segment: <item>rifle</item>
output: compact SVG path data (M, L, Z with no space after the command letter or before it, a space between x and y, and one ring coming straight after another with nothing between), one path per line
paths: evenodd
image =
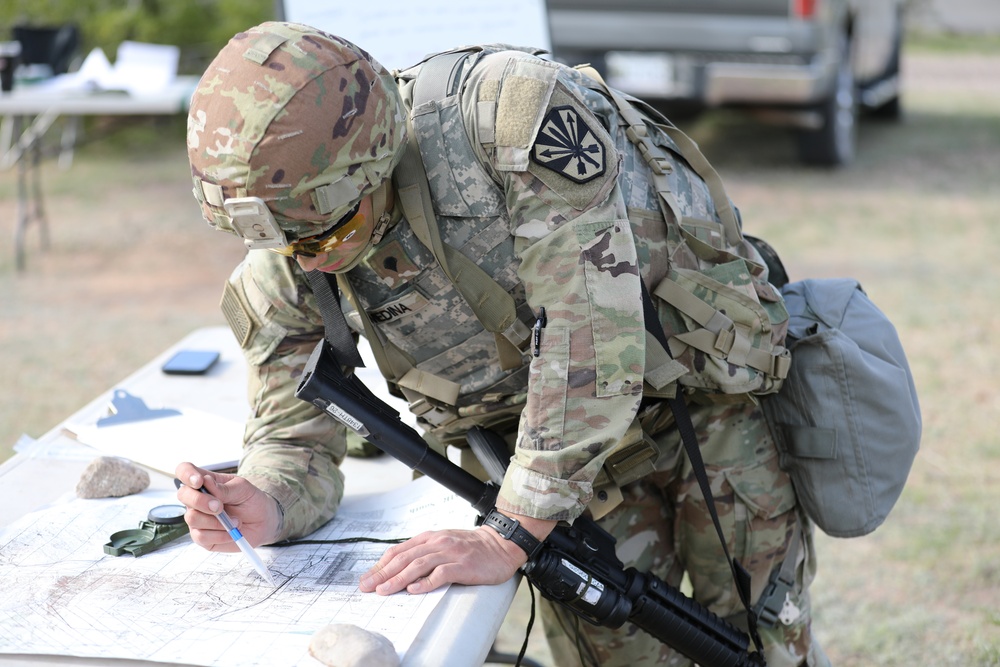
M593 625L620 628L627 620L704 667L765 667L763 653L748 651L749 639L745 633L652 574L639 572L634 568L625 568L615 553L615 538L591 520L581 516L570 525L560 522L529 561L522 568L522 572L544 597L562 605ZM377 397L354 375L347 376L326 341L320 340L307 363L295 396L316 406L410 468L419 471L468 501L483 518L494 508L499 488L493 482L483 482L429 447L416 431L400 420L399 413Z

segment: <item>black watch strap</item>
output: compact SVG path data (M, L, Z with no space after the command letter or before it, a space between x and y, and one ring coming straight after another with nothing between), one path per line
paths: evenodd
M484 519L483 524L497 531L503 538L511 541L522 549L527 555L530 560L541 546L541 542L519 524L518 520L505 516L494 508Z

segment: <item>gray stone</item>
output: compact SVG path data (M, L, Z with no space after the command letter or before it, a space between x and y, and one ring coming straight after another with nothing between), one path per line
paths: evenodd
M120 497L141 492L149 486L150 480L147 472L127 459L115 457L102 456L92 461L82 473L76 488L77 496L81 498L97 498Z
M328 667L398 667L401 663L393 645L386 637L351 624L331 624L320 629L314 634L308 650L312 656Z

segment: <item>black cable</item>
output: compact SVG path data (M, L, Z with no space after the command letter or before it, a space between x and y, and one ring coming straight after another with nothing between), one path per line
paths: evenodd
M396 544L404 542L411 538L395 538L385 539L361 536L363 537L358 537L344 538L332 540L283 540L266 546L282 547L312 544L344 544L366 542L390 544Z
M526 579L530 596L530 609L528 622L526 627L525 636L521 649L516 659L515 667L520 667L521 663L525 656L528 646L530 635L535 618L535 592L534 587L531 581Z

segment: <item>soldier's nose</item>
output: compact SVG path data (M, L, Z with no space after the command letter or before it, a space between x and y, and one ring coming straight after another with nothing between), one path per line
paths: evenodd
M321 253L310 257L299 255L295 257L300 267L305 271L312 271L326 264L328 260L328 253Z

